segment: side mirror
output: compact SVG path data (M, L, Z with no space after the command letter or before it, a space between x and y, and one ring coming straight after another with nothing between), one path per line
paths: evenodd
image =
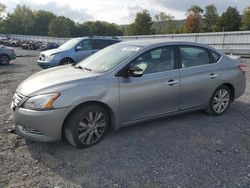
M81 46L77 46L76 49L76 51L80 51L85 49Z
M131 77L141 77L142 76L144 71L140 68L137 66L135 67L130 67L128 70L128 76Z

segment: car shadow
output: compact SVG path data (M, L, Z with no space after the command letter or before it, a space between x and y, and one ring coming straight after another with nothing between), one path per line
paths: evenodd
M14 73L15 71L15 69L20 68L25 66L21 64L19 64L11 63L11 61L9 65L0 65L0 74L5 74Z
M194 168L192 161L198 159L211 160L211 155L215 155L215 146L214 142L222 137L225 132L238 138L237 134L241 134L235 130L239 128L244 129L248 127L247 122L250 122L250 117L245 113L250 111L250 104L239 101L235 101L224 115L215 117L207 115L202 111L194 112L160 119L122 128L118 131L114 133L110 133L98 144L89 148L80 150L73 147L65 141L58 143L46 143L48 144L39 143L27 144L27 147L33 159L38 161L39 164L50 169L61 177L75 184L85 186L94 185L94 182L106 182L108 187L113 185L111 183L116 178L119 183L127 184L125 176L129 176L129 180L141 177L147 171L149 174L153 172L146 170L153 168L152 164L161 166L168 165L168 172L175 171L179 165L183 165L188 169ZM241 122L235 127L235 123L239 117L241 115ZM227 132L229 128L232 132Z

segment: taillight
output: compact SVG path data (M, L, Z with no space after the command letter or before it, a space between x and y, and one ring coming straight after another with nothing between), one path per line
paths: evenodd
M247 68L246 64L241 64L243 63L239 64L238 66L241 70L241 71L245 73Z

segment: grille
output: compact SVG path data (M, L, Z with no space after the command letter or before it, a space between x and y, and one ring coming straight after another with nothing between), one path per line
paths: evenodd
M15 110L16 108L24 98L25 96L17 92L16 92L13 97L12 104L12 109Z

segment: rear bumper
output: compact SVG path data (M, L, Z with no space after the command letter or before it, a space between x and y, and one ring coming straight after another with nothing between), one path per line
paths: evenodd
M40 67L44 68L44 69L52 67L57 66L59 65L59 61L55 60L49 61L44 61L38 60L37 63Z
M18 108L13 112L15 123L15 129L18 135L19 135L25 138L33 141L46 142L50 142L57 141L61 140L62 128L64 120L69 112L71 111L73 107L68 107L70 108L64 108L45 111L37 111L29 110L22 108Z

